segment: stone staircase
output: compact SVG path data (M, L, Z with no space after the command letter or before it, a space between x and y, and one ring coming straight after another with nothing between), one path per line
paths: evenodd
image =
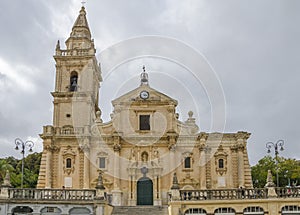
M166 206L115 206L113 209L112 214L110 215L168 215L168 207Z

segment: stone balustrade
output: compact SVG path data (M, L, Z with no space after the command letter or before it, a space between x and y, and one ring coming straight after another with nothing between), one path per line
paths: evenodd
M51 126L44 126L44 128L43 135L47 136L51 135L62 136L67 136L82 135L86 133L85 131L86 131L84 127L75 127L71 126L55 127L55 128Z
M56 201L91 201L95 199L96 197L96 190L84 189L32 189L28 188L24 189L10 188L8 193L8 197L9 199L20 200L24 200L51 201L51 200Z
M57 50L56 52L56 56L85 56L92 55L96 52L92 49L73 49L69 50Z
M255 188L253 189L225 189L203 190L180 190L180 200L183 201L192 201L213 200L223 200L246 199L265 199L269 198L268 193L268 189L266 188ZM300 188L275 188L277 196L276 198L300 198Z

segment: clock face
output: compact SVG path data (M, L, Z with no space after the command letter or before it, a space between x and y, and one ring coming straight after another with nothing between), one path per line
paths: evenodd
M140 97L143 99L145 99L149 98L149 92L145 91L143 91L140 93Z

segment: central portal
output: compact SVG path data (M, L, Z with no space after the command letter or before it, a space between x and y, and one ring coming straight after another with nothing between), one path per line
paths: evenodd
M144 178L139 179L137 183L137 205L153 205L153 183L151 179L147 177L142 177Z

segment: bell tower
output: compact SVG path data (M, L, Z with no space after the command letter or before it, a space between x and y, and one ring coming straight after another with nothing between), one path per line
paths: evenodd
M37 188L60 188L63 186L71 188L90 188L89 173L90 165L89 161L90 135L90 128L94 121L96 112L99 110L98 104L100 83L102 81L101 70L95 55L96 51L86 16L86 12L83 6L73 26L69 38L65 41L66 48L62 50L59 40L57 43L54 58L56 62L56 69L55 90L52 92L54 108L53 113L53 125L44 126L43 133L40 135L43 140L43 151Z
M55 90L52 94L54 98L54 108L53 125L61 127L66 125L81 126L89 125L98 108L98 94L100 86L100 82L102 81L100 68L98 65L95 55L96 51L94 45L94 41L91 37L91 33L87 21L85 8L81 7L80 13L73 26L70 36L66 41L66 50L61 49L59 41L56 46L56 52L54 58L56 62L56 75ZM80 112L80 120L77 115L75 120L74 116Z

